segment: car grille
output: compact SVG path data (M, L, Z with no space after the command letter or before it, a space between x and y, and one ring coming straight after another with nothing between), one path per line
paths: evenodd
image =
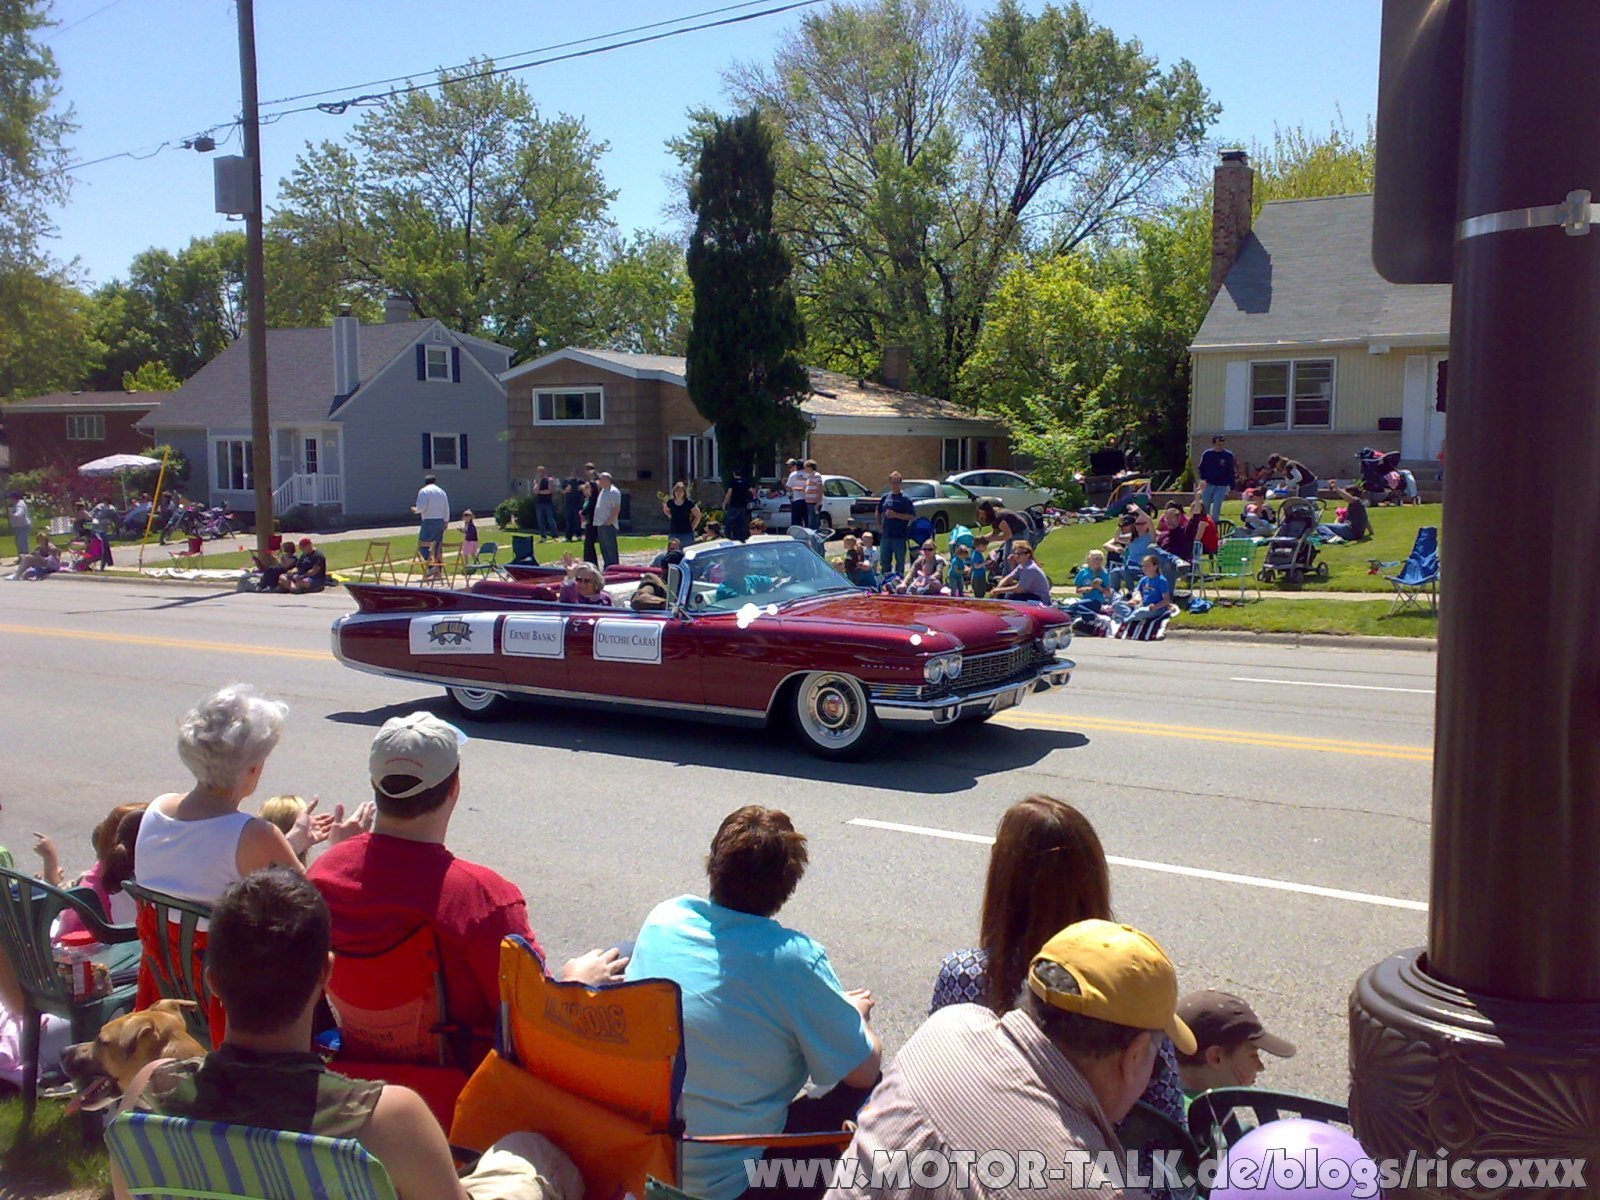
M1003 651L964 656L962 674L955 682L943 681L936 687L901 684L876 684L868 687L872 699L891 700L918 700L935 699L954 694L965 694L1003 685L1013 680L1020 682L1035 675L1039 667L1053 660L1054 654L1045 651L1036 640Z

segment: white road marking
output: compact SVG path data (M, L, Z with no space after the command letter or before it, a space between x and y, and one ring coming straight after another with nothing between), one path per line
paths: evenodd
M1431 695L1435 694L1435 689L1408 688L1386 686L1345 684L1339 683L1246 677L1231 677L1230 681L1305 687L1328 688Z
M1122 857L1107 855L1108 863L1118 866L1271 890L1282 891L1426 913L1428 906L1424 902L1345 890ZM856 818L847 823L855 826L983 845L993 845L994 837L863 818Z

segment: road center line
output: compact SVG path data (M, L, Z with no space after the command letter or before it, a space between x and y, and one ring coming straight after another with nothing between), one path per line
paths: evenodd
M285 657L325 661L333 661L330 652L173 638L82 630L71 630L54 627L37 627L0 624L0 633L128 644L163 648L184 649L272 657Z
M1428 906L1423 902L1318 886L1122 857L1107 855L1107 862L1118 866L1270 890L1281 891L1425 913ZM855 818L847 823L854 826L982 845L993 845L994 837L863 818Z
M1323 688L1431 695L1435 695L1435 689L1408 688L1388 686L1344 684L1340 683L1248 677L1230 677L1230 682L1244 682L1290 686Z
M1144 737L1156 737L1296 751L1311 751L1427 763L1432 761L1432 747L1360 742L1273 733L1090 717L1071 714L1013 709L997 715L991 720L1017 728L1044 728L1074 731L1121 733Z

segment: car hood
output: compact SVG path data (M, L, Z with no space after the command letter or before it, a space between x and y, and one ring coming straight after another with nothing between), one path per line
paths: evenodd
M1032 638L1039 623L1036 618L1052 611L1040 608L1036 614L1010 602L949 599L865 593L803 601L783 609L782 620L802 623L853 624L881 629L920 626L946 633L960 640L970 650L1010 646Z

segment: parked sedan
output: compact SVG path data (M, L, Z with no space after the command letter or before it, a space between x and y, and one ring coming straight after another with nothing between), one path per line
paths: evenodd
M551 699L562 705L601 706L640 714L756 725L792 725L803 745L826 759L864 754L885 725L934 730L962 720L981 721L1069 680L1075 664L1058 653L1071 643L1069 615L1050 606L1002 601L889 595L860 591L811 549L788 537L768 535L742 543L720 541L697 544L666 574L667 608L632 608L641 568L614 568L605 573L607 605L561 603L561 568L528 568L517 581L483 580L467 592L355 582L347 586L359 609L335 622L332 642L339 661L358 670L441 687L460 711L480 719L514 708L513 700Z
M822 528L843 530L862 526L852 515L857 502L874 499L868 489L853 478L843 476L823 475L824 498L819 523ZM762 499L751 514L765 520L769 530L787 530L790 525L789 503L785 495Z
M1005 507L1024 510L1037 505L1048 505L1053 499L1053 492L1014 472L1003 470L983 469L959 473L947 477L946 482L958 484L980 498L994 498L1003 502Z
M936 532L942 534L957 525L976 526L976 507L980 497L958 484L945 481L920 479L903 481L902 492L912 500L918 517L926 517L932 522ZM875 504L869 528L878 528ZM879 496L889 494L886 488Z

